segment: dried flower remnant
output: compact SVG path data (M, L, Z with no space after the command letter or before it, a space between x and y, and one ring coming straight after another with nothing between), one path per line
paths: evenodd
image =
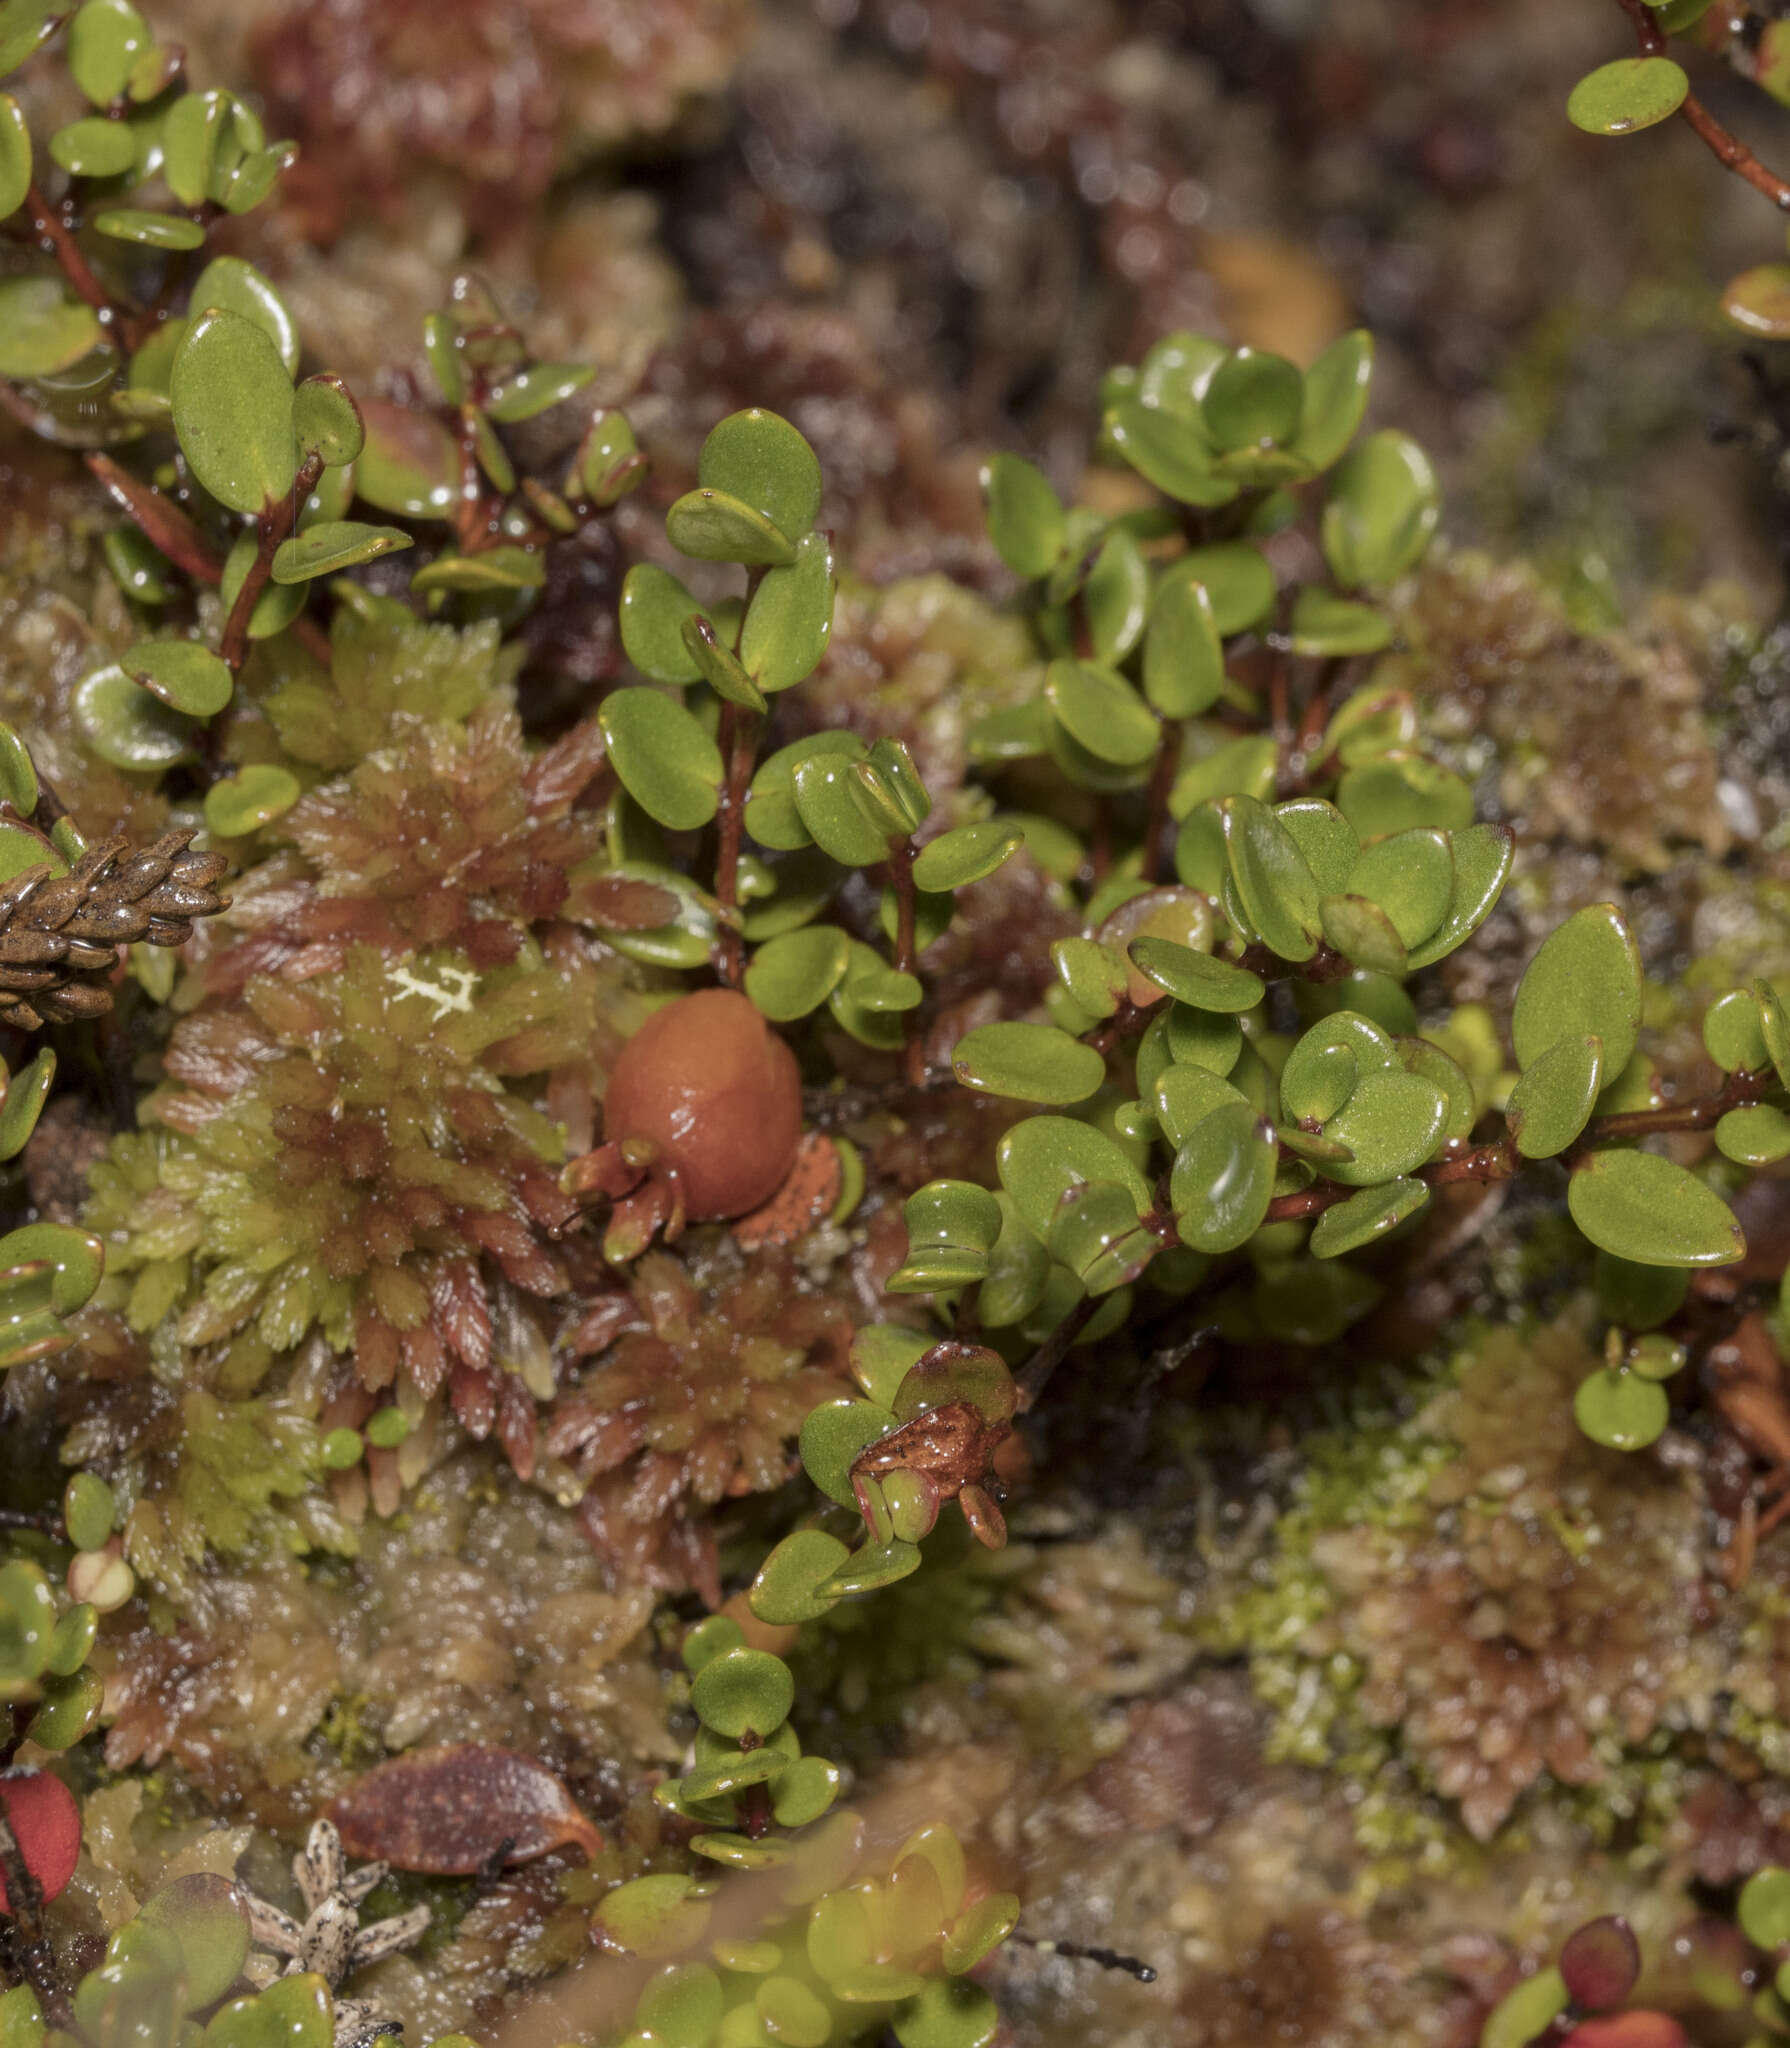
M307 1913L302 1922L252 1893L247 1900L252 1939L285 1960L283 1971L273 1956L251 1955L244 1974L264 1985L279 1976L316 1972L335 1994L358 1969L414 1945L428 1930L432 1913L426 1904L362 1927L359 1912L366 1898L386 1879L387 1863L375 1860L350 1873L339 1832L328 1819L313 1824L304 1847L293 1859L293 1869ZM395 2029L376 2001L338 1997L333 1998L335 2048L353 2048Z

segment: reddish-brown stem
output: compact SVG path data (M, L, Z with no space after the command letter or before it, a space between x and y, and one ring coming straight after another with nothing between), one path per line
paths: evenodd
M68 226L56 209L52 208L34 181L28 185L23 205L42 247L53 255L72 289L96 312L103 327L117 339L127 352L136 349L142 338L139 329L141 315L112 297L94 274Z
M1100 1297L1088 1295L1075 1305L1031 1356L1015 1377L1018 1413L1026 1413L1035 1405L1052 1375L1075 1341L1102 1305Z
M134 476L106 453L95 451L85 457L88 468L157 548L190 578L214 586L222 579L223 560L174 500Z
M290 492L278 503L262 513L258 522L256 553L228 614L218 653L234 674L239 673L247 654L249 627L253 612L270 579L276 551L291 533L301 507L315 489L324 465L321 455L312 451L299 468Z
M1694 94L1687 94L1677 110L1725 168L1754 187L1781 210L1790 211L1790 182L1772 171L1709 112ZM1645 0L1617 0L1634 28L1641 56L1664 56L1669 40Z
M739 866L743 835L743 810L755 760L759 715L725 700L721 707L718 736L725 772L717 807L718 837L714 894L721 914L715 957L716 971L727 986L738 987L743 975L743 946L736 919Z
M1656 1134L1712 1128L1729 1110L1758 1103L1779 1086L1776 1072L1769 1069L1757 1073L1735 1072L1716 1094L1690 1103L1608 1115L1591 1124L1580 1144L1638 1138Z
M1183 736L1182 720L1163 718L1162 732L1148 787L1146 817L1142 850L1142 876L1145 881L1154 883L1160 878L1167 855L1170 819L1169 799L1179 767Z

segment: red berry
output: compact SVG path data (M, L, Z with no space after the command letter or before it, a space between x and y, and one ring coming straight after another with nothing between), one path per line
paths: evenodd
M64 1891L74 1872L81 1845L81 1823L77 1801L61 1780L49 1772L21 1768L0 1773L0 1801L28 1870L37 1880L47 1902ZM12 1911L0 1876L0 1911Z
M693 1221L739 1217L767 1200L792 1170L801 1134L801 1086L795 1057L750 1001L731 990L715 989L686 994L654 1013L623 1049L614 1066L603 1106L607 1140L649 1139L680 1176L686 1212Z

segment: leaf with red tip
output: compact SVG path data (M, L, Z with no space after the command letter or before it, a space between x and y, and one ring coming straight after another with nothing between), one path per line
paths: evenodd
M576 1807L561 1780L540 1762L504 1748L466 1743L426 1748L393 1758L363 1774L332 1806L330 1814L351 1857L383 1860L407 1871L440 1875L474 1874L500 1853L506 1866L527 1861L567 1845L594 1855L603 1845L598 1830Z
M1618 1914L1598 1918L1581 1925L1567 1940L1560 1953L1558 1965L1574 2004L1596 2013L1620 2006L1631 1993L1640 1975L1641 1959L1638 1943L1627 1921Z
M1686 2048L1687 2037L1684 2029L1676 2019L1658 2011L1639 2009L1629 2012L1599 2016L1583 2021L1566 2035L1560 2048Z
M66 1887L73 1874L81 1847L80 1812L74 1796L58 1777L47 1771L16 1769L0 1774L0 1800L27 1868L40 1885L45 1902L55 1899ZM10 1911L3 1878L0 1878L0 1911Z

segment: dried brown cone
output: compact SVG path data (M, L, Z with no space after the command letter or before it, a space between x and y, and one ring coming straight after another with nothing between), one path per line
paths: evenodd
M97 1015L110 1008L113 994L103 978L113 973L120 945L139 943L176 947L190 939L193 919L217 914L228 902L214 890L227 865L222 855L189 851L192 829L176 829L133 851L122 837L96 844L62 876L51 876L47 866L29 869L0 888L0 1022L31 1030L50 1022Z

